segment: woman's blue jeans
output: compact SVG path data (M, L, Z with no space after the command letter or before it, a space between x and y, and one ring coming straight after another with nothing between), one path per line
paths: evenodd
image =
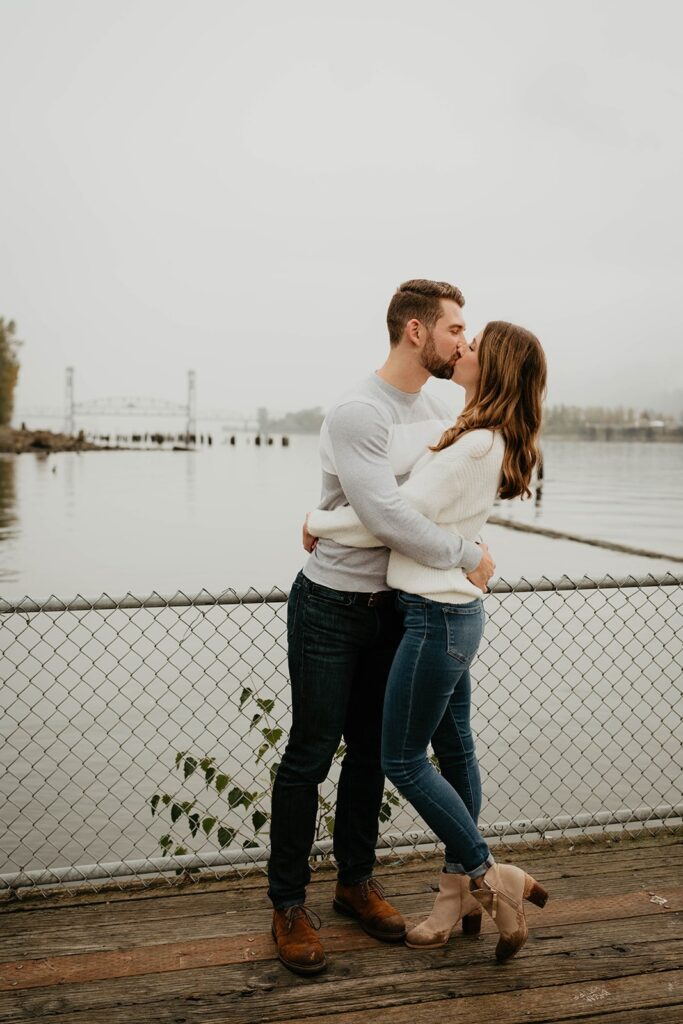
M484 617L483 602L479 599L463 604L446 604L398 591L397 602L403 618L404 633L390 671L385 698L382 740L382 767L386 775L444 844L447 871L463 871L473 877L481 876L494 861L477 827L481 803L481 781L470 723L471 685L469 667L475 656L483 633ZM430 742L438 759L440 771L428 760L427 751Z

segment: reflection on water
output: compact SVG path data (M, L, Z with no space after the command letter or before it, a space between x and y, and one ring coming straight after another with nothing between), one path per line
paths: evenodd
M0 455L0 544L4 547L14 541L17 536L16 491L16 455ZM0 563L0 581L15 581L18 577L17 569L6 565L4 558Z

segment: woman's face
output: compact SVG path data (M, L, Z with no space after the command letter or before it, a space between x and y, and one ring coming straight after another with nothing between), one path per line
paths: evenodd
M457 349L457 357L453 373L452 380L468 391L472 391L478 384L480 373L478 350L483 334L483 330L469 343L464 340L458 342Z

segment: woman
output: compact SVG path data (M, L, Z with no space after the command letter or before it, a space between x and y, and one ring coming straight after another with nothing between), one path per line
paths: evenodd
M407 933L405 942L413 948L435 948L445 945L459 919L466 934L479 932L482 906L496 922L500 936L495 953L499 961L509 958L525 943L528 934L522 899L544 907L548 893L530 876L514 865L497 865L477 827L481 801L480 776L470 724L470 666L480 643L484 621L482 592L467 579L462 569L434 570L392 550L386 579L395 590L406 628L388 679L384 708L382 762L384 772L445 845L445 864L439 879L439 892L430 917ZM502 321L490 322L471 344L460 345L452 379L465 389L465 406L457 421L416 465L400 491L423 515L473 541L493 508L495 498L528 497L531 474L538 459L538 439L546 377L545 355L536 337L524 329ZM330 511L317 510L309 515L309 533L356 547L380 547L380 542L366 531L350 506ZM430 742L439 761L439 773L426 755Z

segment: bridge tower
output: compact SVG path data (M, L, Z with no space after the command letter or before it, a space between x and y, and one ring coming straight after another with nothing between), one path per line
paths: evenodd
M187 407L186 426L186 443L189 443L190 437L196 434L197 429L196 414L196 374L194 370L188 370L188 377Z
M266 441L269 434L269 418L268 409L265 407L260 407L257 412L258 424L258 434Z
M64 420L64 433L72 437L75 432L74 403L74 367L67 367L65 379L65 397Z

